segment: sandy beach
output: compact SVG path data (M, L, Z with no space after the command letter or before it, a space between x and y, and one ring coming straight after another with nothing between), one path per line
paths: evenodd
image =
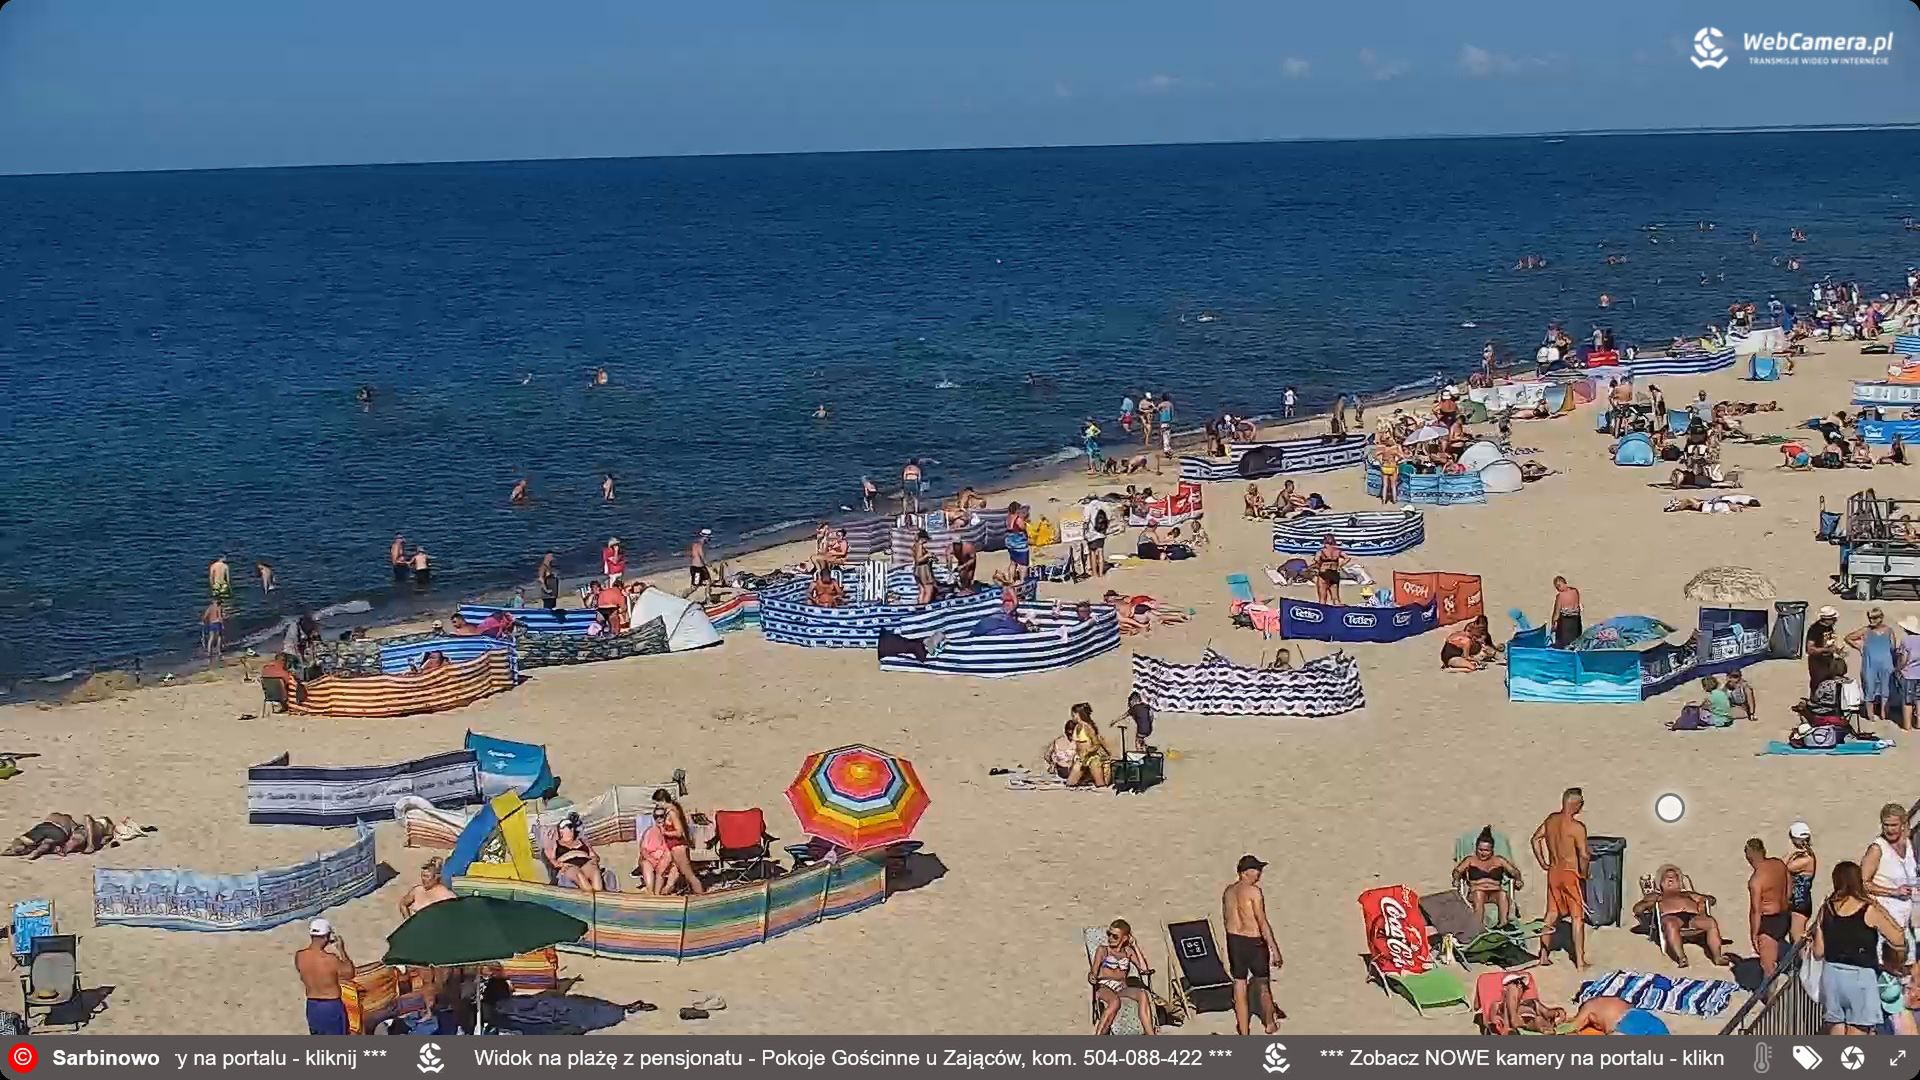
M806 753L857 740L912 758L933 799L917 834L945 873L870 910L721 957L665 966L563 956L582 993L662 1005L614 1029L623 1033L1082 1033L1088 1026L1082 927L1128 918L1158 970L1169 971L1163 923L1212 916L1243 852L1270 860L1264 888L1286 964L1275 984L1290 1032L1470 1033L1466 1015L1421 1016L1364 979L1358 893L1381 884L1444 889L1456 836L1489 823L1521 844L1569 784L1585 788L1589 832L1627 837L1626 883L1674 861L1718 899L1737 952L1747 953L1742 841L1756 835L1783 853L1790 821L1810 822L1822 873L1866 848L1881 803L1911 801L1915 744L1856 760L1757 756L1767 740L1783 737L1806 678L1801 662L1773 661L1749 669L1763 706L1760 722L1680 735L1663 729L1689 695L1683 690L1635 706L1509 704L1499 670L1456 676L1437 669L1441 635L1357 647L1369 706L1327 721L1161 715L1154 742L1170 752L1167 782L1144 795L1010 791L989 768L1033 765L1076 701L1090 701L1103 724L1124 708L1132 651L1190 662L1208 643L1247 663L1279 644L1229 625L1224 575L1275 564L1268 523L1242 520L1239 483L1208 486L1210 549L1188 562L1125 565L1106 580L1042 588L1042 598L1097 597L1105 587L1150 594L1198 614L1067 671L1001 681L878 672L872 652L777 646L750 629L707 651L541 670L518 689L448 713L378 722L258 714L260 690L238 673L71 705L0 707L7 750L40 753L0 787L0 815L12 835L51 811L134 817L159 827L154 836L99 855L8 862L9 898L52 897L64 928L81 933L82 986L112 988L93 1034L300 1032L302 994L288 958L305 941L302 923L258 933L204 934L90 925L93 866L175 866L230 873L343 847L349 833L245 824L245 768L289 751L297 764L376 764L456 748L468 729L546 745L565 792L578 797L687 769L694 810L761 806L784 843L801 840L781 793ZM1582 589L1589 620L1637 612L1689 627L1696 607L1680 586L1705 566L1739 564L1770 574L1784 598L1839 607L1843 632L1862 624L1865 605L1828 595L1836 549L1813 541L1818 499L1836 508L1862 487L1900 498L1920 485L1904 468L1804 473L1779 472L1775 447L1728 444L1724 454L1764 506L1740 515L1662 514L1669 493L1646 486L1667 470L1614 468L1588 405L1569 417L1515 425L1514 442L1558 473L1484 505L1428 510L1425 545L1363 566L1384 582L1394 570L1479 573L1497 639L1510 633L1509 607L1544 620L1558 573ZM1743 384L1743 371L1657 381L1676 404L1704 388L1715 399L1778 401L1782 411L1746 417L1750 432L1771 434L1846 405L1848 380L1881 375L1889 358L1838 343L1814 346L1789 380ZM380 958L402 891L429 852L403 848L395 824L378 826L379 859L398 874L377 892L329 913L359 963ZM1675 973L1656 946L1622 928L1590 933L1593 968ZM1357 469L1301 479L1339 509L1373 509ZM1045 517L1094 485L1076 475L1015 493ZM1546 998L1564 1004L1578 980L1565 958L1540 973ZM730 1007L694 1024L673 1015L698 993L719 992ZM1522 914L1540 915L1542 877L1523 853ZM1655 820L1653 800L1679 792L1689 809L1677 825ZM1232 1015L1212 1012L1174 1032L1231 1033ZM791 547L734 563L761 569L805 556ZM1716 1030L1720 1021L1673 1021L1677 1031ZM1005 564L997 552L982 558L982 576ZM1914 609L1887 603L1890 623Z

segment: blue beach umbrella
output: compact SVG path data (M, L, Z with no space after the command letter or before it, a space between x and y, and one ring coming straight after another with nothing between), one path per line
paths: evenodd
M1569 647L1572 651L1623 649L1660 640L1676 632L1676 628L1657 619L1638 615L1626 615L1610 618L1585 630Z

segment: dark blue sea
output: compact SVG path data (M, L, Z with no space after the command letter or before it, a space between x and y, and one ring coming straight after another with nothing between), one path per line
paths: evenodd
M937 486L1001 482L1072 444L1079 419L1114 414L1124 391L1172 392L1185 427L1216 410L1270 412L1289 383L1312 405L1470 367L1489 338L1528 354L1548 320L1565 320L1577 338L1602 320L1624 341L1659 341L1722 320L1730 298L1801 300L1822 275L1886 287L1920 257L1920 234L1900 229L1920 193L1920 132L1832 132L1140 147L470 164L0 178L0 685L192 648L209 559L226 552L239 587L238 637L297 611L359 598L391 606L386 546L397 532L424 543L436 562L434 603L525 580L546 549L581 569L611 534L642 556L671 556L703 525L734 546L854 502L862 472L893 482L908 455L932 456ZM276 565L283 589L269 600L251 584L254 558ZM509 509L509 486L530 477L535 504ZM600 504L602 473L617 474L619 500ZM1511 270L1529 252L1551 260L1546 271ZM376 388L370 411L353 400L359 384Z

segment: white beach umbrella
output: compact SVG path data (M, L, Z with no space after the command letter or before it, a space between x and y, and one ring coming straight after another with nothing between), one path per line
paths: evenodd
M1427 425L1415 431L1403 441L1408 445L1415 445L1445 438L1447 434L1447 429L1433 425Z

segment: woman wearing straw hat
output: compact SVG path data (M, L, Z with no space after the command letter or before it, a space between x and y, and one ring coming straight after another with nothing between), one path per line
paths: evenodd
M1895 672L1902 666L1897 656L1901 642L1894 628L1887 625L1883 608L1873 607L1866 612L1867 624L1846 636L1846 644L1861 653L1861 664L1859 680L1867 713L1874 720L1885 721Z
M1909 615L1900 620L1897 625L1902 634L1898 660L1900 664L1896 677L1895 691L1902 704L1894 722L1905 730L1920 727L1920 721L1916 721L1916 710L1920 708L1920 617Z

